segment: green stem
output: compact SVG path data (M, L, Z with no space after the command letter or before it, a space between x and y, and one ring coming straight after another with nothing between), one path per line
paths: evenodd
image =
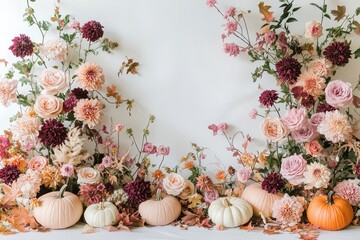
M64 184L61 188L57 196L57 198L61 199L62 198L64 197L64 193L66 188L67 188L67 184Z
M162 199L161 194L161 190L159 187L156 192L156 199L154 200L159 201L163 200Z
M333 190L329 191L329 192L327 196L327 202L325 203L332 205L334 204L333 197L333 196L335 192Z

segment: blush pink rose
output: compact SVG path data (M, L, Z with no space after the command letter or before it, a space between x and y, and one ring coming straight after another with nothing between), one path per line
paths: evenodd
M267 31L264 35L264 39L267 44L273 44L271 43L275 42L276 38L276 33L275 35L274 31Z
M187 180L186 179L186 183L184 188L180 194L179 197L184 200L186 200L191 196L195 194L195 187L193 183L191 181Z
M166 176L163 180L163 187L165 191L169 194L174 196L178 196L183 190L186 187L187 183L185 179L180 175L176 173L170 173L170 174Z
M285 124L291 131L299 129L307 122L307 112L306 108L302 107L303 108L295 108L289 109L286 113L285 117L282 119Z
M40 156L34 156L28 163L28 169L30 169L34 171L38 171L40 172L48 163L48 159L46 157Z
M277 142L283 139L287 134L288 133L286 127L280 119L276 118L272 119L270 118L265 118L262 124L262 129L263 133L267 139Z
M67 57L67 45L65 41L63 40L55 39L57 40L51 40L43 44L40 48L40 54L46 58L61 61L65 61Z
M62 112L63 108L63 100L54 96L46 94L41 94L43 95L38 96L35 102L34 109L38 116L39 116L46 119L51 118L55 118Z
M239 168L236 174L237 178L238 181L242 183L245 183L250 179L251 175L251 171L245 167L244 168L243 166Z
M170 149L170 147L162 145L159 145L156 149L158 155L162 155L164 156L169 155Z
M306 123L300 129L294 130L291 133L292 138L298 143L308 142L314 139L319 136L319 134L314 126L308 123Z
M304 144L304 146L308 154L309 154L314 157L320 156L319 155L323 149L319 142L315 140L312 141L308 142Z
M219 198L219 193L216 189L212 189L210 190L205 192L204 197L205 202L210 203Z
M144 152L148 154L153 154L157 152L157 150L156 146L151 143L145 143L143 147L143 152Z
M99 183L101 182L101 178L100 173L99 171L93 168L89 167L84 167L80 169L79 168L77 176L78 178L77 183L80 184L94 184Z
M235 57L240 53L240 49L239 46L234 43L225 43L223 46L224 52L230 55L230 56L234 56Z
M322 77L326 77L330 76L332 67L332 63L328 60L324 58L319 58L309 62L308 67L309 71L313 72L316 76Z
M325 117L325 113L323 112L318 112L320 113L316 113L311 116L310 120L310 124L314 126L315 127L316 127L323 121Z
M6 107L7 107L11 104L9 103L15 103L17 100L17 95L16 93L17 89L18 81L13 79L1 79L0 82L0 103Z
M346 83L340 80L334 80L329 83L325 89L325 92L326 102L335 108L348 107L352 104L353 99L353 95L351 85L350 83Z
M305 159L300 155L294 155L282 159L282 161L280 173L284 178L288 180L290 184L297 185L301 183L304 177L303 173L304 173L307 163Z
M307 23L306 24L305 37L310 39L315 40L319 38L323 33L323 29L320 23L314 22L316 21L312 21Z
M48 68L44 70L43 71L39 80L39 85L44 89L47 94L53 95L64 92L69 88L69 81L64 71L52 68Z

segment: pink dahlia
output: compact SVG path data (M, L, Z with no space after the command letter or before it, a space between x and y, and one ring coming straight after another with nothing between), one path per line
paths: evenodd
M291 197L287 194L285 194L283 198L275 201L273 207L273 211L272 215L276 220L282 224L287 225L294 225L300 222L304 209L303 204L300 202L298 200L295 196L291 196Z
M275 65L276 69L277 72L280 79L281 80L290 84L292 84L296 82L301 72L301 64L295 59L289 56L290 57L285 57Z
M357 180L354 179L350 180L346 180L339 183L335 186L334 190L338 196L339 195L342 198L348 201L353 206L358 206L360 203L360 185L359 187L360 180L356 179Z
M309 71L302 73L299 77L297 84L298 85L303 87L303 91L317 99L320 96L324 93L324 90L326 86L325 81L325 79L321 77L310 71Z
M65 140L67 136L67 131L65 127L60 120L52 119L48 119L43 123L39 132L39 138L41 143L48 147L54 147L59 145L63 143Z
M103 35L104 34L103 27L99 22L95 21L90 21L86 23L81 27L82 37L92 42L94 42L101 38Z
M343 66L349 62L349 58L351 58L351 52L350 48L348 44L344 42L339 42L335 41L325 48L324 53L325 58L333 63L334 65Z
M103 110L103 106L102 104L99 100L95 99L82 99L80 100L79 100L75 108L74 109L74 115L76 119L81 121L85 124L87 124L90 128L94 128L101 120L103 115L102 108Z
M105 81L105 77L103 73L103 71L101 67L95 64L87 62L80 65L78 69L76 71L77 79L76 77L76 82L80 84L81 88L85 89L89 91L97 90L101 90L103 85Z
M262 92L259 98L259 102L264 106L269 107L273 106L278 98L278 94L276 90L266 90Z
M29 37L24 34L20 34L19 36L12 39L13 44L9 47L9 48L16 57L20 57L23 58L26 56L30 56L33 52L34 45L30 39Z
M89 206L89 205L98 203L105 200L108 196L108 193L104 184L103 183L99 183L97 184L84 184L80 186L80 190L78 194L80 198L81 201L83 202L85 206Z
M327 140L333 142L333 143L344 142L352 137L352 128L348 120L347 116L337 110L333 112L326 112L325 115L324 120L318 125L317 129L319 133L324 135Z

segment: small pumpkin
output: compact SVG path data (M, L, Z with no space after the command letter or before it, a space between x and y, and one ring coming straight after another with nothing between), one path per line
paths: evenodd
M54 229L62 229L70 227L78 222L83 212L83 206L78 196L70 192L64 192L67 186L65 183L60 190L48 193L40 197L39 199L41 202L41 206L34 208L33 214L37 222L38 222L43 226L47 228Z
M87 224L93 227L98 227L100 228L113 225L117 223L117 216L119 212L116 206L110 202L101 202L97 204L93 204L87 207L84 213L84 217Z
M245 187L245 188L241 196L244 199L252 205L255 217L256 216L260 216L260 212L266 217L272 216L272 210L275 200L281 199L284 195L281 193L274 194L267 192L268 191L262 189L261 185L259 183L255 183Z
M161 226L166 225L174 221L180 216L181 212L181 205L179 201L173 196L169 195L161 195L161 191L162 190L158 189L155 196L148 200L143 202L139 206L139 210L138 210L140 214L147 224L155 226Z
M327 196L317 196L313 198L308 207L307 212L307 216L310 223L317 226L321 229L326 230L334 230L334 231L342 229L349 225L353 219L354 215L353 209L347 200L341 198L337 196L333 196L335 192L330 191Z
M253 215L253 210L251 205L245 200L241 198L233 197L223 197L217 199L212 202L208 210L209 217L211 218L212 222L218 225L221 225L225 227L236 227L242 225L246 223L250 220Z

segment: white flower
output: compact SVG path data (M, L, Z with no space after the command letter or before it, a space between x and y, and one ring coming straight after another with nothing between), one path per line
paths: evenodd
M319 163L311 163L309 166L308 164L304 173L304 177L305 189L320 188L325 188L328 186L330 179L330 175L331 175L330 171L326 166Z

